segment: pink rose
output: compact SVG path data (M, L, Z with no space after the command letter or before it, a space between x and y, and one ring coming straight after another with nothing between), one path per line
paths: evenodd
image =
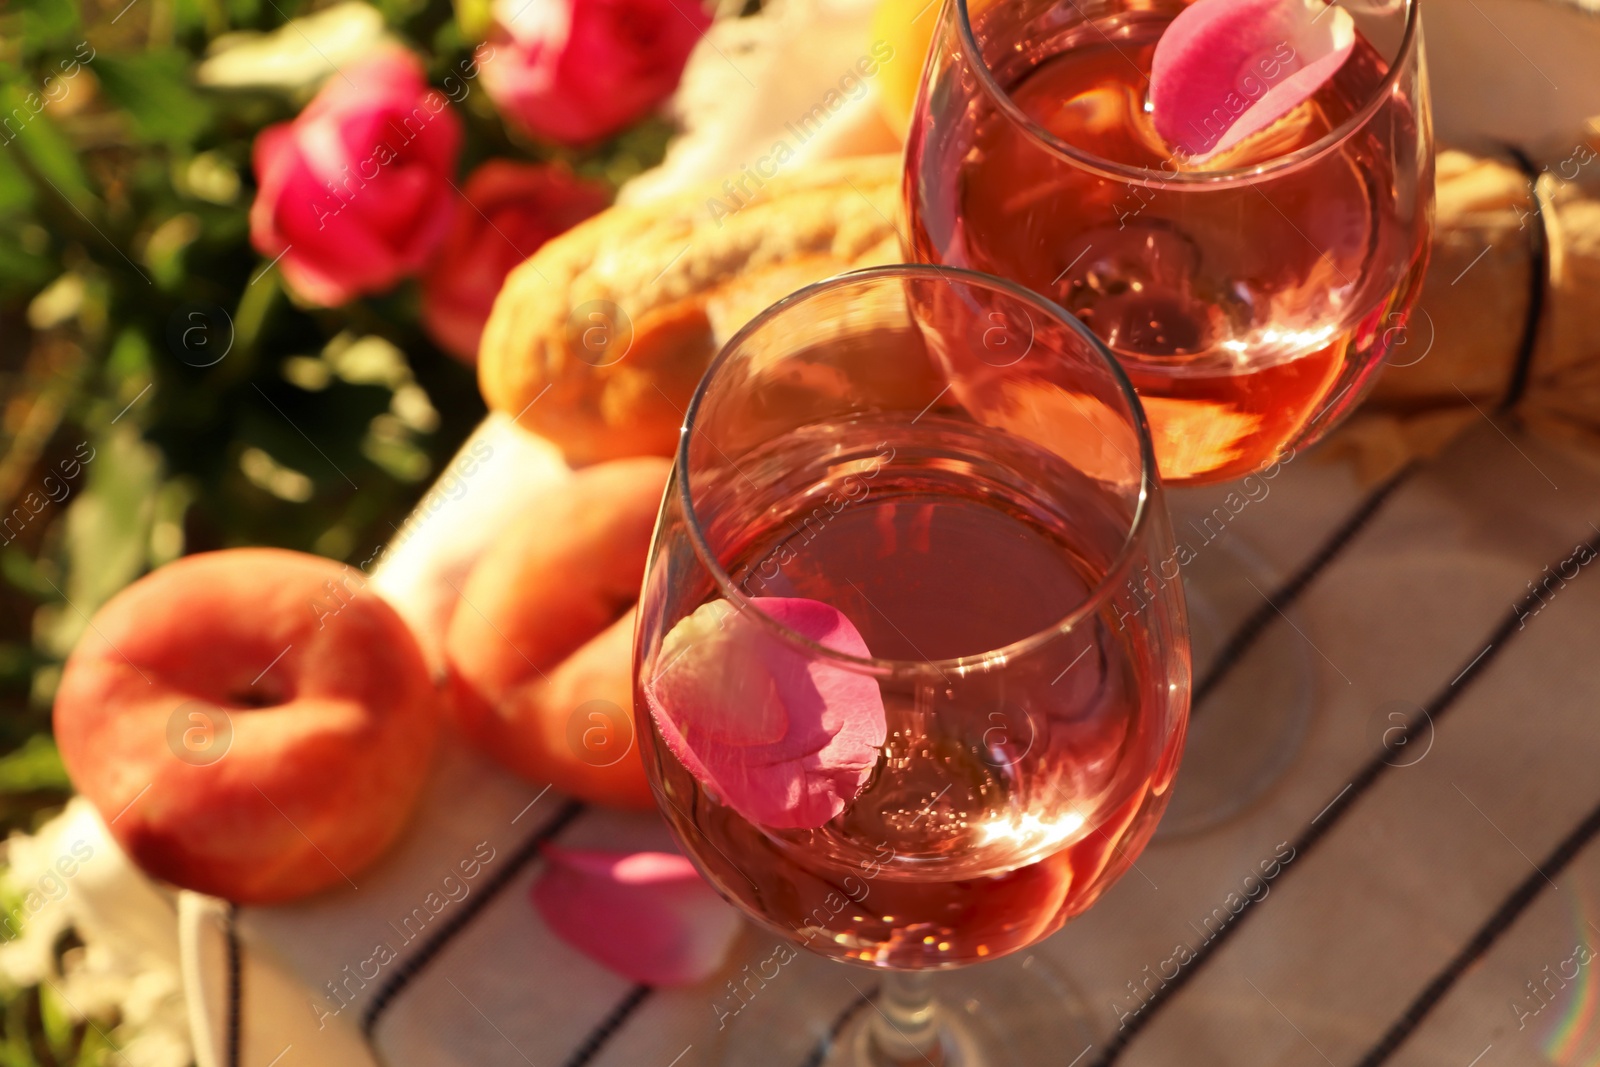
M584 145L623 129L660 105L675 90L688 55L712 20L699 0L494 0L496 23L490 38L495 54L482 64L484 87L506 117L536 136L567 145Z
M476 362L479 339L495 299L507 274L548 240L607 206L611 197L607 187L578 179L563 166L520 164L494 159L473 172L462 191L466 202L458 205L453 227L423 279L423 324L440 346L467 363Z
M327 306L342 304L359 295L383 291L405 276L417 272L448 231L455 206L450 184L463 138L460 123L443 95L427 86L419 60L404 50L389 49L331 76L308 106L293 121L264 129L254 144L254 166L259 189L250 214L252 244L262 256L277 259L289 288L308 301Z

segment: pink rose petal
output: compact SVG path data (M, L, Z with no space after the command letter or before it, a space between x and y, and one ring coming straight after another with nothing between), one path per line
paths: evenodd
M863 659L870 655L858 631L842 613L822 602L801 598L754 598L744 613L726 601L709 602L678 623L663 641L656 676L644 689L652 715L670 750L701 784L750 822L774 828L816 828L840 814L861 791L877 762L887 733L882 693L873 677L806 654L767 631L748 611L759 611L825 647Z
M1349 12L1317 0L1197 0L1174 19L1157 43L1151 71L1150 99L1155 130L1178 152L1199 162L1228 148L1280 118L1316 92L1344 63L1355 43L1355 27Z
M621 853L545 846L544 853L548 866L531 891L531 900L550 930L572 947L629 980L654 986L689 985L706 979L719 970L742 926L739 914L715 893L683 855L653 852Z

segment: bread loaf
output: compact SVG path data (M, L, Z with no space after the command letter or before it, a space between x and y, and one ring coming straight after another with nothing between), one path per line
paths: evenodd
M898 236L900 157L885 155L836 160L763 181L750 172L734 183L645 204L613 207L551 241L510 274L493 308L480 345L479 380L488 405L556 443L574 466L630 455L672 454L690 396L712 357L736 331L767 306L800 287L845 270L901 260Z

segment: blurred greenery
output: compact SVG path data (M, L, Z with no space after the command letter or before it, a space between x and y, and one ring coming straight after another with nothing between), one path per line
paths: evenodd
M0 11L0 518L0 833L34 828L63 804L70 790L49 732L50 707L63 662L97 607L136 577L184 553L266 543L359 563L384 542L484 412L472 370L442 354L419 330L415 284L335 310L298 307L248 242L251 142L262 126L293 117L317 84L252 85L196 77L200 62L229 44L330 6L293 0L10 0ZM669 130L653 120L581 155L526 143L507 131L476 88L458 106L468 131L462 172L491 156L564 159L581 173L616 183L659 160ZM102 1062L116 1020L76 1021L47 988L10 990L3 998L0 1067ZM384 27L424 55L436 82L466 59L487 20L487 0L376 0ZM314 75L327 73L327 59L301 56Z

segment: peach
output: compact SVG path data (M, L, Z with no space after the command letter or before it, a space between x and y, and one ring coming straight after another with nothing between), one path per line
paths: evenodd
M179 560L135 582L102 607L67 662L54 707L54 732L71 781L98 809L116 840L141 868L157 879L242 903L276 903L353 881L400 833L419 795L438 738L438 696L413 635L391 607L369 590L359 571L316 557L277 549L249 548L199 554Z
M595 802L642 808L653 804L632 728L631 642L633 615L669 462L655 457L614 461L587 468L529 508L488 549L465 581L445 639L452 713L461 729L485 752L525 778Z

